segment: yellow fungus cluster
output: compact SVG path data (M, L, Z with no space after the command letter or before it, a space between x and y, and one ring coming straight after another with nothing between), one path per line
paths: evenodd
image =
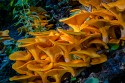
M112 6L108 4L113 4L123 0L119 0L115 2L109 2L111 3L107 4L104 3L100 6L104 5L98 9L90 12L80 10L80 12L66 19L59 20L61 21L59 22L63 22L69 25L72 29L73 30L64 30L60 29L47 31L43 32L30 32L29 34L33 35L35 37L33 38L24 39L17 41L20 43L18 47L25 47L27 51L18 51L10 55L9 58L16 61L13 65L12 68L21 75L15 76L11 78L10 77L10 81L17 80L23 83L23 82L30 83L61 83L61 78L65 73L69 72L74 77L77 71L77 68L86 67L87 67L105 62L107 59L106 55L102 53L98 55L97 51L103 49L108 49L107 43L112 43L119 44L124 40L125 40L122 30L124 30L124 19L120 18L118 13L118 17L116 12L112 11L112 8L116 7L121 8L119 12L121 16L122 10L123 10L120 5L116 6ZM96 0L80 0L79 0L82 5L85 1L85 4L94 6L101 3L102 0L98 0L98 3L92 2ZM117 35L115 31L116 27L117 28L121 30L121 35L118 39L116 36ZM54 81L53 81L48 78L54 79ZM89 1L92 3L90 5ZM106 0L109 1L111 0Z
M86 13L89 13L89 20L87 17L87 21L84 21L84 26L85 24L93 26L97 28L98 28L102 35L102 38L105 43L109 43L120 44L121 41L125 40L125 14L124 16L125 10L125 4L124 0L79 0L80 3L87 6L91 8L91 12L83 12L83 11L82 9L80 13L86 16ZM70 24L66 23L69 25L72 25ZM79 14L78 14L79 16L81 15ZM119 34L119 38L118 36Z
M10 39L9 34L8 36L9 30L3 30L5 31L0 31L0 42L5 40Z
M17 76L15 76L9 79L12 81L13 80L28 81L29 83L32 82L37 83L36 81L40 81L38 83L47 83L52 82L46 78L50 77L56 80L55 83L60 83L60 80L63 75L67 72L69 72L74 76L75 76L76 70L77 68L82 67L87 67L91 65L99 64L105 62L107 59L105 55L103 54L97 54L96 52L98 49L93 47L92 43L93 44L97 45L98 48L101 47L108 48L106 44L102 41L101 41L100 37L101 37L99 33L98 32L94 34L86 35L86 33L82 32L67 31L60 29L59 29L56 31L52 30L44 32L31 32L29 33L35 36L35 38L31 38L19 40L20 43L19 47L25 47L26 49L26 51L18 51L12 54L11 54L9 58L12 60L16 60L12 67L15 71L23 75Z

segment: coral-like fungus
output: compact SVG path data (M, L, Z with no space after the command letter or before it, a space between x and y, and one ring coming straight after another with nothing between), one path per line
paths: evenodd
M107 43L111 43L120 44L120 42L125 40L122 30L124 27L124 19L120 18L120 15L122 15L122 8L117 5L118 8L121 8L116 10L119 11L119 15L114 9L112 11L112 8L117 7L115 6L109 6L112 4L117 3L123 0L119 0L116 2L109 2L112 0L107 0L105 1L109 1L108 4L103 3L102 0L98 0L98 3L92 2L96 0L79 0L82 4L95 6L96 9L89 12L81 10L81 11L73 16L69 17L70 18L59 20L69 25L72 29L73 30L67 30L57 29L57 31L53 30L48 31L44 32L32 32L28 33L36 37L32 38L24 39L17 41L20 42L19 47L25 47L27 51L19 51L14 53L10 55L10 59L12 60L16 60L17 61L13 64L12 68L20 74L22 75L18 76L15 76L9 79L12 80L10 81L17 80L22 82L35 83L61 83L61 78L65 73L69 72L73 76L75 76L77 69L78 68L83 67L87 67L105 62L107 59L106 55L102 53L100 55L96 52L102 49L108 49ZM118 38L116 30L121 30L121 34Z

